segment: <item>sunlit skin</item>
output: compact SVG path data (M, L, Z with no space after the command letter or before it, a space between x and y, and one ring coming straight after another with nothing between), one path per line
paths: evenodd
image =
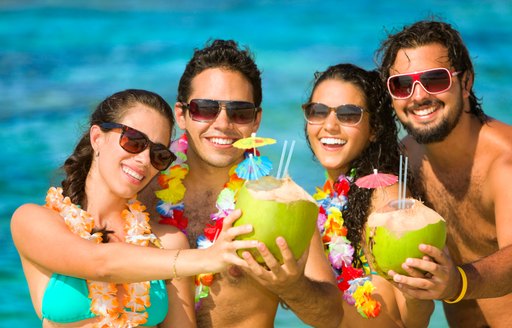
M106 192L125 199L133 197L136 193L151 181L158 171L150 162L150 147L138 154L132 154L124 150L119 144L119 140L121 135L120 131L108 131L104 132L97 126L91 127L91 141L98 155L94 164L89 173L87 180L87 186L94 189L95 193ZM159 143L168 146L170 137L170 127L166 124L161 124L167 119L153 109L138 103L134 108L129 111L118 123L126 125L146 134L153 143ZM99 186L105 186L108 190L100 191Z
M414 84L412 95L406 99L393 99L393 103L397 116L412 134L427 135L436 129L440 127L443 122L448 122L449 127L454 127L463 109L462 96L463 92L467 98L468 94L462 87L462 81L466 78L466 74L462 74L452 77L452 84L449 90L442 93L433 95L428 93L419 83ZM409 73L435 68L446 68L453 72L454 70L449 61L446 48L438 44L409 49L401 49L397 54L396 60L390 71L390 75Z
M415 87L413 97L408 100L393 100L399 119L416 130L426 130L426 126L437 125L444 120L455 120L452 128L440 142L421 144L411 135L404 140L410 159L412 174L421 178L418 182L426 200L447 222L447 253L427 245L421 245L419 249L434 260L408 259L403 265L409 276L390 273L394 280L402 290L410 296L425 299L456 299L462 291L461 276L455 266L460 265L467 274L468 286L464 300L452 305L445 304L445 311L449 324L464 327L511 327L512 321L509 310L512 303L512 289L510 260L512 252L512 239L510 213L511 195L509 191L512 178L512 130L510 126L493 119L483 123L474 115L470 113L469 95L472 87L472 77L470 71L454 78L452 87L444 93L429 95L419 86ZM390 74L403 73L437 67L451 68L446 59L447 50L439 44L430 44L416 48L400 50ZM415 102L420 104L427 100L434 100L436 105L414 115L411 109ZM426 276L422 275L425 271L430 273ZM460 117L455 119L460 110Z
M324 123L318 125L307 123L307 135L315 156L326 171L331 180L336 181L340 174L346 174L350 171L352 162L359 157L373 139L369 121L369 113L365 110L361 122L355 126L345 126L340 123L336 116L335 112L331 111ZM411 299L405 299L401 292L381 276L374 275L371 280L376 288L372 296L382 304L381 312L377 318L364 320L354 307L343 301L344 317L340 328L351 327L399 327L405 325L411 327L422 327L433 308L433 303ZM311 97L311 102L322 103L330 107L335 107L345 104L352 104L366 109L366 98L362 90L352 83L335 79L327 79L318 84ZM377 188L373 193L371 201L371 209L376 210L386 205L397 194L397 184L381 188Z
M361 122L355 126L345 126L340 123L336 116L335 112L331 111L323 124L307 124L307 133L312 148L316 156L322 165L327 171L330 178L334 180L342 173L345 174L349 172L351 162L360 155L363 150L367 147L371 137L368 112L364 112ZM330 79L322 82L317 86L312 96L311 102L315 102L324 104L330 107L337 107L343 104L351 104L356 105L362 108L366 108L366 103L364 95L360 89L353 84L338 80Z
M242 138L248 137L259 128L261 117L261 112L258 113L254 122L247 124L237 124L230 121L225 110L221 111L215 120L211 122L199 122L192 120L188 111L184 110L178 102L175 107L177 122L180 128L187 131L189 139L189 161L203 165L220 168L230 167L242 159L243 150L233 147L232 143ZM191 80L191 95L188 100L197 99L232 100L254 102L252 87L248 80L241 73L219 68L205 69ZM196 161L194 157L201 159Z

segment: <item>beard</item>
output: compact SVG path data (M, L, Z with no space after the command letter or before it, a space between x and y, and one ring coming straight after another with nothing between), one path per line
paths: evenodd
M448 136L458 123L463 111L462 100L453 105L452 112L447 117L443 117L442 121L435 125L433 124L425 126L419 128L415 126L411 123L402 123L408 134L414 138L417 143L422 144L427 144L440 142L444 140ZM433 102L429 101L427 102L420 105L429 105Z

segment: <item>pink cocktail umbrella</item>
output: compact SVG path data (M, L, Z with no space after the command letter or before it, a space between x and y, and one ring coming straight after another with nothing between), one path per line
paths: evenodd
M355 184L361 188L366 188L371 189L389 186L392 185L398 181L398 176L391 174L379 173L377 169L374 169L373 173L362 177L356 180Z

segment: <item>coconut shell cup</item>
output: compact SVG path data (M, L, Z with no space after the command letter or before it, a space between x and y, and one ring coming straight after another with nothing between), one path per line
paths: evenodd
M237 239L248 240L257 240L263 242L278 261L283 264L282 256L275 239L280 236L285 239L295 258L299 259L309 245L315 229L319 209L313 198L298 185L289 178L279 179L270 176L266 176L257 180L247 181L238 193L236 207L242 210L242 215L234 224L234 226L249 224L253 226L253 232L237 237ZM265 264L264 260L257 249L247 249L260 264ZM239 256L246 249L238 250Z
M367 258L373 270L386 279L391 279L387 271L392 270L399 274L408 275L401 266L407 258L421 258L425 255L417 248L421 244L428 244L443 250L446 239L446 222L438 213L424 205L421 201L413 199L399 200L395 200L370 215L366 225L365 238L367 253ZM400 209L399 202L403 203Z

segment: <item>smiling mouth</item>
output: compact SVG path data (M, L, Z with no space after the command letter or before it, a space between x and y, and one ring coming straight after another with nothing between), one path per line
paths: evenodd
M342 139L336 138L321 138L320 141L323 145L329 145L327 146L338 145L343 145L347 143L347 141Z
M144 177L143 175L139 174L133 170L126 166L123 166L122 171L137 180L141 181Z
M213 137L215 138L208 138L208 140L212 143L219 145L232 145L235 140L236 139L226 138L217 138Z

